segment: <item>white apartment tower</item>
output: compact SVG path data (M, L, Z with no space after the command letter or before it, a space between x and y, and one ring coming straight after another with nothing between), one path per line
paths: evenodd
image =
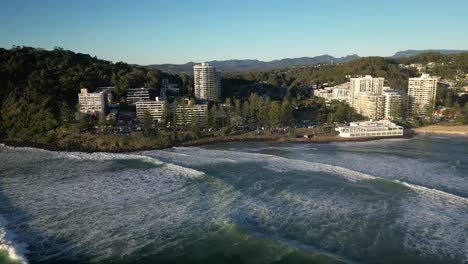
M369 94L362 92L356 96L354 103L354 106L353 106L357 113L361 114L371 119L376 120L380 120L384 118L385 114L385 96L378 94Z
M422 76L418 78L409 78L408 90L408 94L410 103L411 111L416 113L421 116L424 116L427 110L434 107L436 96L437 83L437 79L432 77L427 74L422 74Z
M383 90L383 94L385 97L385 119L390 120L392 120L396 118L401 116L406 109L407 107L408 106L403 104L404 100L403 101L404 96L403 92L391 89L385 89Z
M355 78L351 78L350 81L350 104L354 107L355 100L359 99L357 98L360 93L373 94L382 94L383 87L384 83L384 78L374 78L370 75L366 75L365 77Z
M194 74L195 98L200 100L213 101L219 101L221 96L221 75L220 71L216 68L206 63L202 63L201 65L194 65Z

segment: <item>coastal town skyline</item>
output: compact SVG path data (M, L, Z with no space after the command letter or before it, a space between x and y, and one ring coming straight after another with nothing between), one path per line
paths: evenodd
M244 59L256 59L264 61L329 54L338 57L355 54L362 56L390 56L400 50L415 49L419 50L434 49L464 49L468 44L468 38L462 33L468 22L468 18L462 14L468 8L465 1L396 1L388 2L360 1L351 3L343 1L319 2L303 2L238 1L221 5L213 1L182 2L150 1L120 1L115 3L107 1L82 1L71 3L49 0L40 2L34 1L17 1L5 3L0 11L0 47L9 48L16 45L50 49L60 47L112 61L144 65L150 64L200 62L215 60ZM438 38L428 38L436 32L444 33ZM416 21L425 21L423 26ZM341 45L345 39L347 45Z
M0 0L0 197L0 264L173 264L285 264L415 264L468 264L468 237L466 233L468 214L468 26L468 1L298 0L240 0L234 1L192 0Z

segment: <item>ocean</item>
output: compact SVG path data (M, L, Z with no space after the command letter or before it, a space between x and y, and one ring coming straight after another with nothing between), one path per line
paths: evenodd
M0 262L19 263L279 263L468 263L468 137L432 136L360 142L320 144L260 143L223 143L197 147L178 147L162 150L137 152L128 154L55 152L31 148L14 148L0 145Z

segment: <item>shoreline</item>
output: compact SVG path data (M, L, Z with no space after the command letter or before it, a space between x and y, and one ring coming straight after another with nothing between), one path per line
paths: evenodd
M348 138L336 136L321 136L309 138L289 138L276 135L268 136L253 136L249 137L233 136L228 136L213 138L204 138L175 144L165 147L159 146L155 146L127 149L108 149L88 148L75 145L59 146L55 144L45 144L23 141L15 141L1 140L0 144L11 147L26 148L35 148L52 151L75 152L93 153L96 152L119 153L129 153L141 151L157 150L166 149L174 147L182 147L201 146L213 144L235 142L259 142L282 143L315 144L326 144L336 142L362 142L389 139L396 139L411 138L418 133L411 131L409 131L402 136L378 137L358 137Z
M431 125L429 126L411 129L411 131L415 134L434 134L451 135L468 136L468 127L467 125L463 126L447 126L435 125Z

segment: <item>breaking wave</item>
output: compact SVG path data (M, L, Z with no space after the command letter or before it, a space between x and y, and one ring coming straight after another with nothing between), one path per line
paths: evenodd
M15 262L26 264L27 262L24 256L27 252L25 244L19 244L15 241L16 235L10 231L6 227L8 223L1 215L0 217L0 253L5 252L6 256L5 257L12 261L17 261Z
M10 204L0 201L0 210L10 222L9 227L18 234L13 240L28 243L28 257L36 262L59 262L63 260L84 260L97 261L158 254L169 251L179 254L186 248L215 236L230 226L237 226L243 231L309 251L314 251L342 260L361 260L368 263L375 263L378 257L375 252L389 252L387 263L399 263L398 256L425 257L445 263L468 263L468 252L465 221L468 217L468 199L444 191L352 169L346 164L342 166L296 158L296 151L303 155L303 146L292 146L275 156L276 149L261 147L270 154L245 152L245 148L227 150L179 147L166 150L148 151L130 154L47 152L33 149L7 150L0 148L0 157L7 162L0 166L8 177L0 177L4 195ZM272 252L272 258L281 258L285 253ZM256 147L249 144L250 151L256 151ZM14 208L20 209L24 214L18 213ZM243 243L241 239L233 244Z

